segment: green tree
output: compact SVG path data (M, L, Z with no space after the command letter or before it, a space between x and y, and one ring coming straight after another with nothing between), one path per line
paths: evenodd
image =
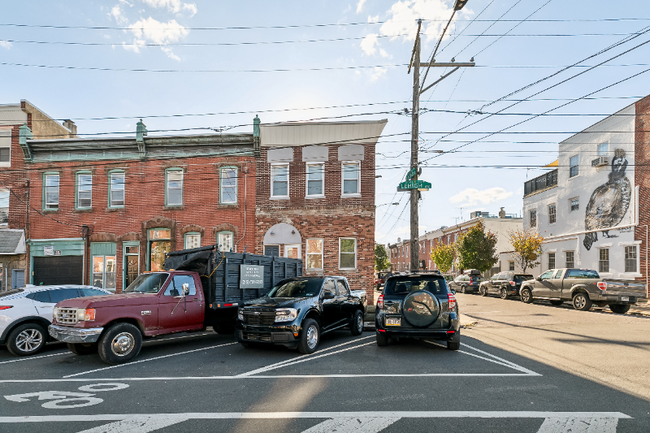
M476 269L482 272L489 270L499 260L496 251L497 238L496 234L489 232L485 232L485 228L482 222L479 223L471 227L468 231L461 234L456 243L456 248L458 259L458 264L460 269Z
M544 239L542 236L533 230L528 229L526 230L519 230L508 232L509 236L514 252L512 256L516 263L521 267L523 272L526 272L526 269L534 267L541 263L538 260L542 253L542 246Z
M387 269L391 266L387 253L383 245L379 244L376 244L375 249L375 268L377 272Z
M442 273L447 273L451 268L456 255L454 244L449 244L439 243L431 252L431 258L438 268Z

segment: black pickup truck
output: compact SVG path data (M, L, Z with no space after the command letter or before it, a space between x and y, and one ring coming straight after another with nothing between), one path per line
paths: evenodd
M346 278L337 276L327 277L296 277L282 280L265 296L245 302L238 310L236 333L238 340L244 347L248 347L253 343L263 343L281 345L291 348L296 348L303 354L313 353L319 345L321 334L342 328L349 327L353 335L360 335L363 330L363 321L366 305L365 291L359 290L351 292Z

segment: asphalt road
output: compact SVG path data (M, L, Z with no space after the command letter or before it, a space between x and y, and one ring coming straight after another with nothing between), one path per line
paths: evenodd
M304 432L422 432L441 431L470 432L650 432L650 387L648 383L650 319L591 312L460 294L459 303L467 328L463 329L461 351L453 352L434 342L403 340L382 348L376 347L373 331L354 338L347 330L325 335L317 352L307 356L280 347L243 349L231 337L208 332L147 341L138 358L129 364L114 367L103 364L97 355L75 356L60 344L50 344L42 354L29 358L17 358L0 349L0 432L95 432Z

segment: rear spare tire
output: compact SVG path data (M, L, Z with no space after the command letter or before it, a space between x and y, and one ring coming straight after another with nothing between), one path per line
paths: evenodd
M441 311L440 303L436 296L427 291L419 290L408 294L403 302L403 307L402 314L407 322L414 327L427 327L433 324L437 319Z

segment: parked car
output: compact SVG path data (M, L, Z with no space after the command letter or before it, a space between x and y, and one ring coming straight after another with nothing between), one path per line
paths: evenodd
M21 356L33 355L42 350L47 342L55 340L49 337L47 330L53 319L53 310L56 303L68 299L82 297L111 295L113 293L97 287L80 285L49 285L37 286L29 285L23 288L14 289L0 294L0 344L4 344L12 355Z
M607 304L612 312L620 314L626 313L632 304L636 303L638 299L646 297L646 287L644 283L632 280L601 278L597 271L587 269L561 268L548 270L536 278L523 283L520 290L520 299L526 303L530 303L537 299L549 300L552 305L560 305L566 301L571 301L574 308L578 310L589 310L593 304L603 307Z
M366 302L365 290L350 291L346 277L326 276L324 277L296 277L280 281L266 296L245 302L238 311L237 330L236 334L239 342L246 348L256 343L281 345L291 348L297 348L299 352L306 354L314 352L320 343L321 334L344 328L350 329L352 335L360 335L363 331Z
M376 340L378 346L387 346L391 338L424 338L445 340L449 350L458 350L460 346L460 323L456 298L447 285L443 277L438 274L413 274L406 276L393 276L386 281L383 293L379 296L375 312Z
M383 272L379 272L375 281L375 284L376 290L380 290L381 287L385 284L385 280L389 277L393 275L393 273L389 271L385 271Z
M457 292L465 293L469 292L476 293L478 292L478 288L480 284L484 279L480 274L472 273L463 273L455 278L453 281L449 282L449 287Z
M498 294L502 299L506 299L510 296L519 296L519 290L523 282L534 279L533 275L520 273L513 271L506 271L494 275L489 279L482 282L479 287L479 293L481 296L485 296L489 294Z

